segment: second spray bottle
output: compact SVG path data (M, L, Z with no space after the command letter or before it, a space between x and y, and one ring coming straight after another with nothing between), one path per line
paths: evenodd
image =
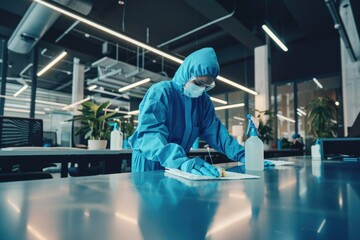
M110 146L110 150L121 150L123 145L123 134L120 130L117 123L115 123L114 126L112 133L111 131Z

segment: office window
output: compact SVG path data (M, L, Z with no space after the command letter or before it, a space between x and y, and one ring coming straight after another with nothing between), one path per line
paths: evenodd
M227 128L230 134L234 136L239 135L243 136L246 126L245 127L246 121L246 111L246 106L242 107L239 107L222 110L216 110L216 114L220 120ZM225 94L221 94L212 96L219 99L227 101L227 104L223 104L215 102L213 102L215 107L237 104L241 103L245 103L245 93L242 91L238 91ZM252 109L254 108L254 102L255 98L251 95L249 98L249 104Z
M335 101L339 101L340 103L341 97L340 93L341 91L341 80L339 76L333 76L335 77L321 78L317 79L320 84L321 88L312 80L305 81L298 84L298 107L306 112L306 105L313 99L320 97L328 97ZM298 116L299 128L299 133L307 139L312 140L313 136L308 136L308 128L306 123L307 121L307 115L302 114L297 111ZM339 112L337 121L339 125L342 125L342 111L339 107ZM339 104L340 107L343 104Z
M277 135L279 139L285 138L289 140L291 140L291 136L295 131L294 105L293 83L289 83L285 85L281 85L277 86Z

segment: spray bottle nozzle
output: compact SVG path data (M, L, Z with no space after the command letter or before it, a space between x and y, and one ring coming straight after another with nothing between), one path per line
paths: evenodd
M259 125L259 121L254 117L249 114L247 116L248 121L248 125L246 133L246 135L249 135L249 131L250 132L250 136L257 136L257 129Z

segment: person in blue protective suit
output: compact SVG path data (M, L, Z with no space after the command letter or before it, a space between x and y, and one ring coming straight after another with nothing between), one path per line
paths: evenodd
M302 139L302 138L299 133L294 133L292 136L292 143L291 147L292 149L303 150L304 146Z
M217 151L224 154L229 158L236 161L244 161L244 147L239 144L235 138L231 136L225 127L216 116L213 104L207 92L215 86L215 80L219 73L219 66L214 49L210 48L204 48L194 52L187 57L175 73L172 81L163 81L155 84L148 90L139 106L139 123L137 129L129 139L132 149L132 172L138 172L156 170L167 168L176 168L188 172L200 175L214 176L219 177L217 169L200 158L187 158L187 153L198 136L202 138Z

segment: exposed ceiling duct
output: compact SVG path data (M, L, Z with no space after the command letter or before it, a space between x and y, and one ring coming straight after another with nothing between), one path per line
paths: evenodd
M22 54L26 54L30 52L30 51L57 19L60 15L60 13L54 11L40 4L33 2L28 9L10 38L8 42L8 49L14 52ZM54 0L54 2L58 3L85 15L89 14L92 7L93 0Z

